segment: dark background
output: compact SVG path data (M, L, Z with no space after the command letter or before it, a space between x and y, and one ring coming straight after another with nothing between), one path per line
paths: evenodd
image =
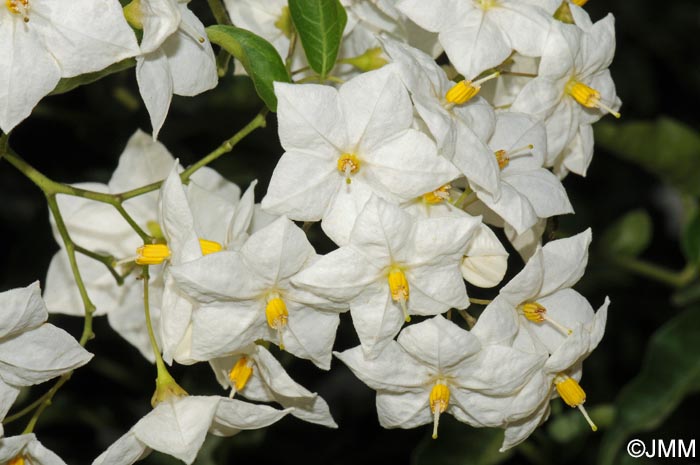
M244 432L233 438L208 438L196 464L347 464L366 463L475 464L484 463L595 464L613 415L635 418L635 407L622 411L621 391L642 369L651 336L667 321L698 306L694 299L679 300L677 289L619 268L599 246L603 232L629 211L642 208L651 216L654 236L641 258L678 271L686 265L679 241L681 196L657 176L599 145L587 178L569 176L564 182L577 215L560 218L553 234L561 238L592 227L595 235L588 271L576 288L597 308L607 294L612 299L605 339L585 364L583 384L588 396L587 407L594 412L602 430L591 434L578 414L554 400L552 418L510 456L498 456L498 432L475 430L443 415L439 440L430 440L430 426L409 430L382 430L377 422L373 393L336 360L330 373L320 371L308 362L277 353L294 379L325 397L340 428L332 431L289 417L262 431ZM698 130L700 94L700 55L697 49L700 26L700 4L697 0L593 2L585 6L595 20L611 11L617 19L617 55L611 68L623 105L620 123L605 117L606 124L618 125L668 116ZM10 145L30 163L51 178L62 182L107 181L129 136L139 127L150 132L150 123L139 97L132 68L66 94L46 98L14 132ZM96 356L57 395L34 429L41 441L70 464L88 463L148 411L156 370L112 331L104 317L95 319L96 338L87 346ZM58 249L50 233L46 203L41 192L7 163L0 160L0 212L2 236L0 290L18 287L44 277L51 257ZM218 88L195 98L175 97L160 139L184 165L193 163L243 126L262 107L248 79L229 76L222 79ZM212 166L243 188L256 177L260 182L256 198L259 202L282 150L277 142L275 117L270 115L267 128L254 133ZM649 441L654 438L697 439L699 403L695 381L680 385L668 377L667 389L647 394L651 400L675 391L675 401L656 412L649 431L630 436ZM174 377L192 394L222 394L207 364L173 368ZM343 315L335 349L340 350L357 345L349 315ZM79 337L82 325L81 319L52 316L51 321ZM700 370L697 361L676 365L680 357L660 356L672 371ZM24 392L15 409L30 402L48 389L49 383ZM679 354L698 353L698 338L672 339L683 340ZM176 460L155 452L143 463L170 464ZM330 250L315 226L311 234L320 253ZM202 0L191 3L206 24L212 22ZM6 427L6 436L20 433L26 420L22 419ZM517 256L511 256L511 276L522 266ZM475 290L471 295L490 299L495 293ZM666 377L653 363L646 373ZM700 336L695 317L687 329ZM625 463L624 442L616 463ZM691 463L681 458L657 463ZM700 171L690 173L700 184ZM644 458L635 463L655 463Z

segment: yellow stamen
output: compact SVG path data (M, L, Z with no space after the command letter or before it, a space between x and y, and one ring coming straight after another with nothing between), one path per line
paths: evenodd
M355 173L359 170L360 166L360 160L353 154L343 153L338 160L337 164L337 168L340 172L345 174L346 182L347 184L351 184L352 181L350 175Z
M200 238L199 241L201 250L203 255L207 255L213 253L221 251L223 247L220 243Z
M508 150L499 150L494 153L499 167L502 171L510 162L510 160L516 156L528 155L528 153L521 153L523 152L532 150L534 147L533 143L528 145L514 149Z
M25 463L25 461L23 457L21 456L17 456L15 457L9 461L7 465L24 465Z
M535 323L540 323L547 321L557 328L559 330L566 335L571 335L573 331L557 322L547 315L547 309L538 302L527 302L519 306L520 313L528 320Z
M438 382L432 388L429 396L430 408L434 418L434 421L432 438L437 440L438 434L437 435L440 414L445 412L448 406L450 398L450 389L444 384Z
M137 249L137 253L138 255L134 261L139 265L155 265L160 264L171 257L171 252L166 244L147 244Z
M571 4L572 3L580 7L581 7L587 3L589 1L587 0L571 0Z
M401 305L405 321L410 323L411 319L407 309L407 302L409 298L409 285L405 275L402 270L396 267L392 267L388 275L388 280L391 296L393 301L397 302Z
M423 201L429 204L437 204L449 199L450 194L449 193L450 189L453 187L448 183L433 191L422 195Z
M566 93L570 95L581 105L588 108L598 108L606 111L615 117L620 118L620 113L614 110L605 104L601 102L600 98L601 98L600 92L592 88L581 82L572 79L572 80L568 82L565 88Z
M285 350L282 332L286 326L288 318L288 313L286 305L277 292L269 293L266 308L266 316L267 322L270 328L277 330L278 336L278 344L281 350Z
M474 81L463 80L452 86L445 94L445 99L449 104L456 105L460 105L465 103L477 95L481 88L481 84L487 81L495 78L499 76L500 72L496 72L481 79Z
M566 404L573 408L575 407L579 409L590 426L593 431L597 431L597 426L594 424L583 405L586 399L586 395L584 391L576 380L564 374L559 374L554 378L554 383L558 393Z
M29 0L7 0L5 1L7 9L12 13L22 16L24 22L29 22L29 10L30 12Z
M235 393L240 391L244 388L253 372L253 367L251 366L247 357L244 356L238 359L238 360L229 373L229 379L232 384L232 389L229 397L233 397Z

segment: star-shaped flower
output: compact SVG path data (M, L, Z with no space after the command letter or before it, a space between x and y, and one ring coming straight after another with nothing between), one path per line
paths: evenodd
M243 430L262 428L274 423L286 415L291 410L278 410L268 406L253 404L217 396L174 396L156 405L154 409L141 419L124 435L93 461L93 465L129 465L144 458L154 450L170 455L188 464L193 462L204 441L207 432L220 436L232 436Z
M346 244L355 219L372 193L396 203L408 200L435 189L457 177L459 173L446 159L437 156L435 146L428 136L412 128L413 108L409 95L395 73L395 67L388 65L379 70L365 73L347 82L338 90L328 86L287 84L276 83L280 140L286 151L275 168L262 207L270 212L286 215L293 220L314 221L322 220L322 228L338 245Z
M0 129L7 133L31 113L36 104L56 86L60 79L100 70L114 63L138 54L138 46L133 32L125 21L120 4L117 0L72 0L67 4L61 0L7 0L0 8L0 114Z
M359 347L335 354L364 382L377 391L376 403L380 424L387 428L412 428L433 422L433 438L437 437L439 416L447 411L460 421L476 426L502 426L492 422L472 399L475 395L508 396L520 387L543 362L542 355L525 353L503 346L482 346L478 338L439 315L420 323L409 326L403 330L396 341L391 341L376 359L366 359Z
M38 441L33 433L10 437L0 438L0 463L11 465L66 465L62 459L50 450L45 447Z
M555 22L552 26L544 48L537 76L526 85L513 103L511 110L529 113L544 121L546 126L548 153L545 166L555 166L556 171L562 174L572 171L584 176L593 156L593 139L592 124L608 113L619 117L620 100L616 95L615 87L608 69L615 51L614 17L609 15L584 31L576 26Z
M458 71L468 79L473 79L481 73L502 63L514 50L526 56L540 56L551 18L544 9L521 0L435 0L431 2L420 0L399 0L397 7L420 26L430 31L439 33L439 39L450 60Z
M63 330L47 323L48 313L42 298L39 283L36 282L24 288L13 289L0 294L0 419L4 418L18 394L21 387L39 384L86 364L93 357L75 339ZM0 437L3 429L0 425Z
M368 356L375 358L399 331L404 321L410 321L410 315L433 315L445 312L452 307L462 309L470 305L460 270L460 264L470 238L480 223L478 218L466 217L415 218L399 208L373 196L359 215L348 244L322 257L309 268L295 277L293 283L322 297L339 302L349 302L353 322L363 348Z
M269 351L259 344L251 344L229 356L216 359L209 361L221 386L231 390L230 397L239 394L248 399L260 402L276 402L285 408L293 407L292 415L309 422L333 428L337 428L326 401L317 394L309 391L294 381Z
M193 359L206 360L235 352L254 341L261 338L275 343L296 356L309 359L324 370L329 368L332 348L339 319L337 311L347 309L342 305L335 304L292 286L291 279L317 260L317 256L303 231L285 217L281 217L272 223L251 235L239 252L224 251L170 268L179 288L202 305L192 315L191 341L188 349Z

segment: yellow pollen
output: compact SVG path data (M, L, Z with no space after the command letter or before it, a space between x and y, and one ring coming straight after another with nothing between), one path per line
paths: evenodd
M580 7L581 7L587 3L589 1L587 0L571 0L571 4L572 3Z
M569 335L574 332L570 329L557 322L547 315L547 309L538 302L527 302L519 306L519 311L527 320L537 324L547 321L554 326L565 335Z
M586 400L586 395L584 391L576 380L564 374L558 374L554 380L554 384L563 401L572 408L578 408L584 416L593 431L597 431L597 427L592 421L583 405Z
M434 421L432 438L437 439L438 435L437 433L440 413L441 414L445 412L448 406L450 398L450 391L447 385L438 382L432 387L429 397L429 401L431 413L433 413Z
M199 241L201 250L203 255L207 255L213 253L221 251L223 247L220 243L200 238Z
M600 92L592 88L581 82L572 79L572 80L568 82L564 90L581 105L588 108L598 108L606 111L617 118L620 118L620 113L601 102L600 98L601 98Z
M338 160L337 164L337 168L341 173L345 174L347 184L351 184L352 181L350 175L355 173L359 170L360 166L360 160L353 154L343 153Z
M269 294L265 312L267 321L270 328L277 330L278 336L278 344L281 350L284 350L284 345L282 333L283 330L286 326L288 318L288 311L285 303L281 298L277 292Z
M134 262L139 265L155 265L160 264L171 256L170 250L166 244L147 244L138 248L137 251L138 255Z
M511 159L507 156L507 152L504 150L499 150L495 152L495 156L499 167L499 169L503 170L509 164L510 160Z
M24 22L29 22L29 11L30 7L29 4L29 0L7 0L5 1L7 9L12 13L19 15L23 17Z
M410 323L411 319L407 309L407 302L409 298L409 285L405 275L402 270L396 267L392 267L388 275L388 282L392 299L393 301L397 302L401 305L405 321Z
M16 456L7 463L7 465L24 465L25 463L25 461L23 457L21 456Z
M481 88L481 84L487 81L495 78L499 76L500 72L496 72L481 79L475 81L463 80L452 86L445 94L445 100L452 105L460 105L467 102L477 95Z
M247 357L244 356L238 359L238 360L229 373L229 379L233 385L230 397L233 397L235 393L240 391L244 388L253 372L253 367L250 365Z
M423 194L422 198L426 203L431 204L437 204L449 199L449 190L453 187L448 183L433 191Z

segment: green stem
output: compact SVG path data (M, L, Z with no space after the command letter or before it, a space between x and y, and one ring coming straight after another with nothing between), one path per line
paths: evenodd
M220 0L208 0L208 5L217 23L225 25L231 25L232 23L227 12L225 8L222 4Z
M119 274L114 267L115 259L112 255L105 255L94 252L84 248L76 244L75 247L75 251L92 259L104 264L112 275L116 281L119 286L123 285L124 277Z
M291 72L291 67L293 63L293 56L295 52L297 41L297 36L296 31L293 31L291 36L287 54L285 61L285 66L288 72L289 72L293 75ZM309 67L306 68L309 69Z
M643 260L631 257L613 257L612 262L616 265L633 273L665 284L676 288L680 288L688 284L698 276L698 267L688 264L683 270L679 271L672 270Z
M458 309L458 312L462 318L466 321L470 329L473 328L477 321L477 319L470 315L466 310Z
M489 305L492 301L493 300L483 299L469 298L469 302L474 304L481 305Z
M149 290L149 281L150 277L148 265L144 265L142 268L142 278L144 286L143 299L145 317L146 325L151 346L154 353L156 364L159 374L162 370L167 371L163 360L160 351L155 335L152 324L150 311Z

